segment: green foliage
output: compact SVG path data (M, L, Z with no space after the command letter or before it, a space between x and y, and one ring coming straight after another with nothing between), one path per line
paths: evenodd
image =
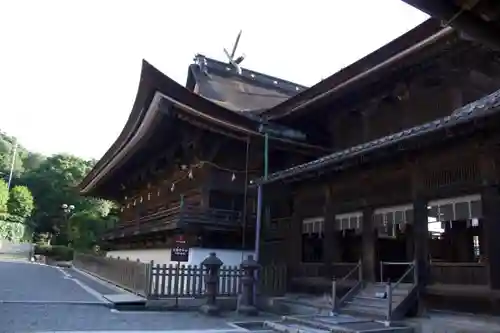
M33 197L28 187L24 186L16 186L9 192L9 199L7 205L9 214L22 218L29 218L31 215L34 208L34 202Z
M13 186L9 197L6 185L1 179L8 177L12 160L12 152L17 140L0 131L0 214L4 213L0 220L4 233L0 233L0 237L12 237L16 233L14 229L24 227L24 238L31 238L32 232L35 232L35 238L53 245L66 245L70 244L82 250L89 249L98 242L104 230L108 227L116 223L115 206L112 202L94 198L86 198L79 195L77 187L96 161L86 161L78 157L66 154L58 154L48 157L27 150L18 144L12 182ZM61 208L61 204L74 205L76 209L70 214L65 214ZM9 227L3 224L9 222Z
M69 261L73 259L74 254L74 250L70 247L58 245L54 246L48 245L36 244L34 250L35 255L42 255L50 258L57 261Z
M19 217L13 216L5 213L0 215L0 239L4 239L15 242L20 242L26 239L26 227L24 223L20 223Z
M0 213L6 213L7 211L7 205L9 197L8 189L7 184L3 179L0 179Z

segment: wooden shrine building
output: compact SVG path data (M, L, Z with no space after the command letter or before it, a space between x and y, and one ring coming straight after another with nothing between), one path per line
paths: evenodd
M281 157L274 167L278 169L318 157L326 153L306 138L284 126L262 122L258 115L265 110L302 91L305 87L280 79L230 65L197 54L189 69L186 87L180 85L147 63L143 63L139 87L131 113L119 137L81 183L80 188L82 194L113 200L119 204L121 213L119 225L104 236L109 255L168 264L174 235L183 235L191 248L189 263L197 264L206 257L208 251L216 249L219 256L227 264L240 264L243 250L254 249L255 193L246 186L248 179L262 175L262 160L263 135L259 130L263 125L277 133L270 141L269 148L272 154Z
M393 292L400 291L416 300L423 294L435 306L455 306L478 312L480 305L500 304L500 243L497 238L500 233L500 53L474 41L462 39L459 33L431 19L371 54L296 96L263 113L265 118L292 127L307 134L315 131L326 135L322 143L334 152L313 161L291 167L254 180L253 184L263 186L265 204L270 210L270 218L263 221L262 264L285 263L289 266L290 291L325 291L331 289L332 276L349 292L343 307L364 312L372 300L357 303L356 288L377 291L377 282L393 281ZM408 311L402 302L393 304L393 310ZM455 302L465 298L468 302ZM350 272L350 279L343 278Z

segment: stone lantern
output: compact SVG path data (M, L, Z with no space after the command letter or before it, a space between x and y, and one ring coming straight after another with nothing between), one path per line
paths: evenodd
M244 260L241 264L241 268L243 272L243 275L241 279L242 287L242 292L238 309L238 313L239 312L246 315L257 315L258 311L255 303L256 301L254 297L255 293L256 283L257 282L255 278L256 272L261 266L254 260L253 255L248 255L247 259Z
M220 309L216 303L216 298L218 290L219 274L219 270L223 263L217 256L215 252L211 252L201 263L202 266L206 268L207 271L205 277L205 286L206 304L202 305L201 311L209 315L217 315Z

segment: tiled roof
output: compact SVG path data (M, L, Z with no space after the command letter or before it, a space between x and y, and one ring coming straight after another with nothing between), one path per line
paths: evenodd
M452 127L479 119L500 111L500 90L497 91L478 100L462 107L456 110L449 116L442 118L417 126L368 142L345 149L323 157L316 160L274 173L268 176L265 181L262 177L251 182L256 185L269 183L306 173L313 172L325 167L335 165L350 159L361 156L378 149L389 147L407 140L436 132L436 131Z

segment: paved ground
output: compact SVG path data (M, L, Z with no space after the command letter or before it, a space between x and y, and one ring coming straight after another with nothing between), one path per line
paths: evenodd
M225 318L215 318L207 317L197 313L179 312L119 312L110 308L101 294L112 294L120 291L95 279L71 270L24 262L6 261L0 261L0 333L7 332L56 332L60 331L73 332L79 331L92 332L121 331L132 332L167 331L171 333L177 331L190 332L243 332L229 322L249 320L244 318L231 317Z

